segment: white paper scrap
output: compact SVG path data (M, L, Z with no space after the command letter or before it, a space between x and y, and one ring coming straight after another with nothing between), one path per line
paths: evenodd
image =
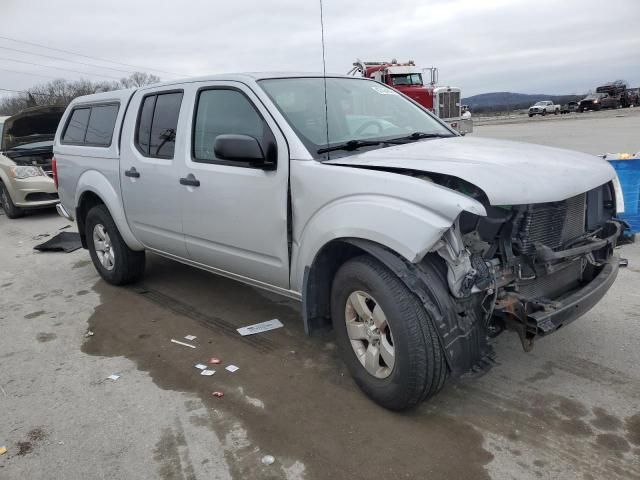
M192 348L197 348L193 345L186 343L173 339L171 339L171 342L174 343L184 346Z
M202 370L206 370L207 368L207 366L203 364L197 364L196 363L195 368Z
M239 367L236 366L231 364L232 365L229 365L224 369L232 373L234 373L239 370Z
M188 335L184 337L186 340L191 341L195 340L197 337L193 335Z
M119 379L120 377L120 375L114 374L111 375L106 378L114 381L115 381Z
M215 374L215 370L210 370L206 369L201 371L201 375L207 376L211 376L211 375Z
M283 327L283 324L277 319L273 319L271 320L256 324L239 328L237 330L239 334L243 336L266 332L275 329Z

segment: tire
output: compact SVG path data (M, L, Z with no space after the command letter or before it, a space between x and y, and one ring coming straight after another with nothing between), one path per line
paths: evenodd
M7 189L4 184L0 181L0 202L4 211L6 215L9 219L15 219L24 216L24 209L15 206L11 198Z
M87 244L93 264L98 272L105 281L113 285L122 285L134 282L142 277L145 267L145 251L135 251L130 249L123 240L106 206L98 205L88 211L85 222L85 232ZM96 243L102 239L107 250L97 250Z
M360 389L375 402L388 409L399 411L409 409L440 391L444 384L447 374L447 366L434 325L423 305L396 275L370 256L364 255L350 260L340 267L334 278L331 293L331 313L338 344L343 360ZM350 299L361 294L370 296L364 303L374 313L379 306L383 313L382 318L386 318L387 328L380 328L382 339L378 348L380 355L377 364L373 362L379 376L370 373L359 358L366 359L370 348L376 345L377 340L353 340L359 336L360 329L354 336L353 325L367 324L356 320L363 318L354 314L356 309L350 308ZM394 351L394 360L392 368L384 361L383 349L386 341L387 349L390 343ZM363 355L357 355L352 340L365 350ZM355 322L350 320L351 328L347 329L347 321L354 318ZM377 326L375 322L363 330Z
M547 113L545 108L544 110L542 110L541 114L542 116L546 116Z
M533 114L529 113L528 115L530 118L534 116Z
M557 109L554 111L554 115L558 115L559 114L559 110Z

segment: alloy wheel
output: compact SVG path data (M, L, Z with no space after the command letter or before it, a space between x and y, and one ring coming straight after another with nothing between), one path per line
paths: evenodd
M356 356L368 373L377 378L382 379L386 378L392 373L395 362L395 350L392 333L383 310L373 297L364 291L353 291L347 299L345 309L345 319L349 340Z
M112 270L115 266L115 254L111 240L109 235L105 228L102 224L95 224L93 231L93 245L98 259L103 267L107 270Z

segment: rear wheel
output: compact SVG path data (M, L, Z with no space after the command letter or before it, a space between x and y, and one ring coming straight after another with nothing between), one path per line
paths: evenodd
M361 256L346 262L337 272L332 285L331 308L334 327L341 354L356 383L369 397L382 406L394 410L404 410L415 406L441 389L447 374L446 364L433 323L419 300L398 277L370 256Z
M20 208L15 206L9 194L7 189L4 184L0 182L0 201L2 205L3 210L8 218L13 219L18 218L24 215L24 210Z
M104 280L111 284L122 285L136 281L143 275L145 266L145 256L144 251L135 251L130 249L123 240L108 210L105 205L99 205L94 207L88 212L85 223L85 233L88 247L94 266Z

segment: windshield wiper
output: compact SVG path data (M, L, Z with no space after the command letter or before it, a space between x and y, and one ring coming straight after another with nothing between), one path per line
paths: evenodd
M403 143L409 141L415 141L420 139L431 138L446 138L454 136L454 135L442 133L431 133L419 132L415 132L407 136L390 139L383 142L386 143Z
M357 149L361 147L371 146L375 146L386 142L381 140L373 141L351 140L344 143L339 144L329 147L322 148L316 151L319 154L325 153L333 151L342 150L352 151Z

